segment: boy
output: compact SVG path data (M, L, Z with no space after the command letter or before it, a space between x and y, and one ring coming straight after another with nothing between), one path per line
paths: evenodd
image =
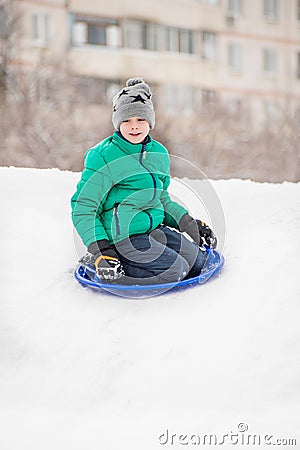
M81 264L93 265L99 278L104 281L131 284L148 284L176 282L185 278L199 275L207 259L206 247L215 248L217 243L216 237L210 228L201 221L193 219L185 208L171 200L167 191L170 181L170 165L168 151L163 145L151 138L148 132L154 128L155 120L150 88L141 77L127 80L126 86L113 98L113 112L112 119L115 130L114 134L103 140L85 154L85 166L76 191L72 198L72 218L74 225L89 252L80 260ZM187 239L181 232L187 232L194 242Z

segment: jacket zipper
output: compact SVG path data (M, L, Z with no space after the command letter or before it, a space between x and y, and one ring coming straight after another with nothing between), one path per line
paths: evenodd
M150 226L148 231L149 233L152 229L153 223L153 219L151 215L148 211L143 211L148 215L150 222Z
M119 203L114 206L114 211L113 213L115 218L116 226L116 232L118 236L120 233L120 224L119 220L118 211L117 209L119 205Z
M154 200L156 196L156 186L157 188L156 180L152 172L144 165L143 160L146 159L146 144L142 144L142 149L140 155L139 161L140 163L149 173L151 175L154 187L154 192L152 200Z

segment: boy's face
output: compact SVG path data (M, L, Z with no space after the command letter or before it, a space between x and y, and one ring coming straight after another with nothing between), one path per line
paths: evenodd
M148 134L150 129L149 123L145 119L137 117L131 117L121 123L120 127L120 131L123 137L133 144L137 144L142 142Z

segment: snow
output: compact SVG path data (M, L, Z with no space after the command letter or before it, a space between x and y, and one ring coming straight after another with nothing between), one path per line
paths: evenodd
M78 241L73 236L69 202L80 174L55 170L0 168L1 228L0 375L0 450L114 450L118 449L151 450L162 448L197 448L195 435L215 434L221 447L223 434L238 435L240 447L228 440L224 448L244 448L241 439L253 434L272 435L272 441L251 448L279 445L275 438L297 439L297 444L285 448L300 448L299 417L300 342L299 313L300 284L299 269L300 184L260 184L249 181L233 180L210 182L222 205L226 224L225 266L219 277L204 285L182 292L169 292L165 295L144 300L131 300L92 292L79 285L73 277ZM189 183L195 191L201 190L201 181ZM241 423L249 428L244 432ZM177 185L173 179L173 192Z

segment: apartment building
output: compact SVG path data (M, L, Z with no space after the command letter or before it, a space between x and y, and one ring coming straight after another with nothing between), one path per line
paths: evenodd
M127 78L136 75L142 76L154 87L156 105L163 112L183 112L187 114L197 113L199 105L217 101L239 114L246 110L250 111L253 124L262 124L276 117L277 111L288 106L300 115L300 0L155 0L149 1L119 0L13 0L0 3L0 39L4 37L5 22L8 9L19 17L18 38L10 58L11 67L23 66L31 70L41 63L56 70L67 67L74 76L77 97L89 103L110 104L112 95Z

